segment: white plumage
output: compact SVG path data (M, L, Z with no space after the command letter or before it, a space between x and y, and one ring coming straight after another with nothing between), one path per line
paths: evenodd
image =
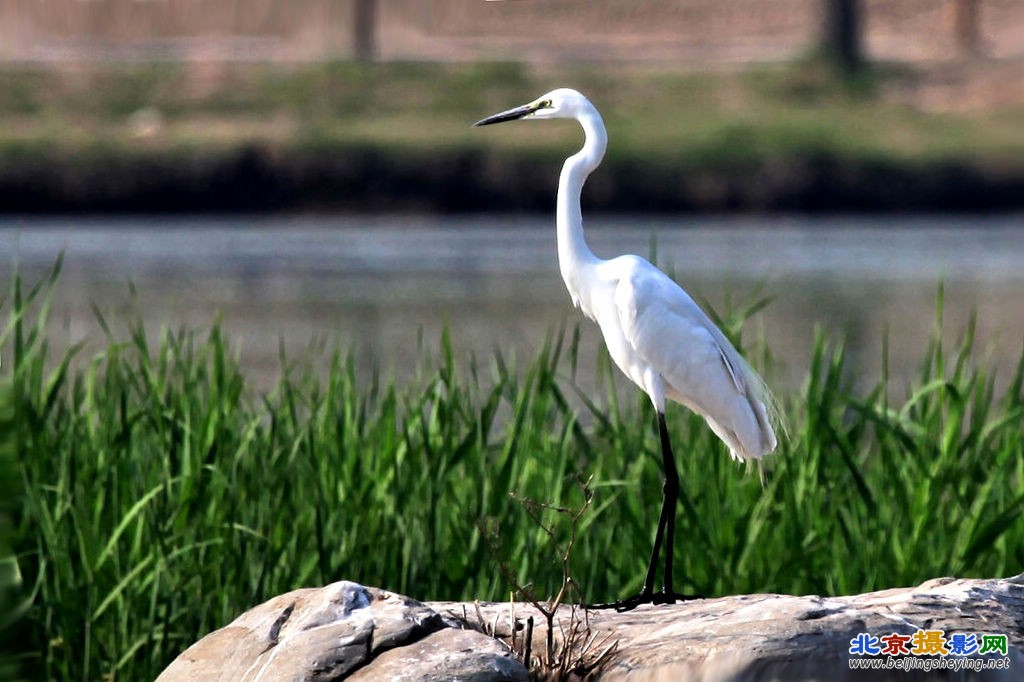
M664 412L666 398L684 405L704 417L714 432L725 442L735 459L758 459L774 450L777 441L768 415L763 384L723 334L680 286L644 259L634 256L623 256L598 264L595 276L613 290L612 295L601 298L594 311L583 311L599 323L610 352L618 367L649 395L658 412Z
M614 604L620 608L630 608L644 602L669 603L684 596L672 593L672 547L678 488L678 477L664 420L666 399L675 401L700 414L737 460L759 459L775 450L777 439L772 424L771 396L765 385L706 314L678 284L643 258L631 254L603 261L588 248L583 234L580 198L584 181L602 160L608 139L600 114L584 96L575 90L563 88L553 91L528 104L482 119L476 126L522 119L573 118L584 128L585 140L582 150L566 159L559 180L556 219L559 267L573 303L600 326L608 351L616 365L649 396L658 414L666 479L664 503L644 588L638 597ZM666 548L663 592L654 594L653 583L659 549L664 539Z

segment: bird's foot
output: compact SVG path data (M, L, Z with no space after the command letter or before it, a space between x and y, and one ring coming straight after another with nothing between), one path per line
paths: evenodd
M665 604L673 604L679 601L687 601L705 598L701 595L682 594L674 592L658 591L660 592L644 592L622 600L614 602L585 605L590 609L613 609L618 612L624 612L632 610L641 605L646 604L660 605Z

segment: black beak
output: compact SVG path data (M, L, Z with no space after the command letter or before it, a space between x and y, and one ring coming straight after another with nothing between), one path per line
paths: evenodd
M539 107L537 103L526 104L485 118L475 123L473 127L477 127L520 119L535 112Z

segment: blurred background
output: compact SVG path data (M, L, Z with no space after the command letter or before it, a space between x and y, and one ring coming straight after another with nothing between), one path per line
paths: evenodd
M95 311L117 319L141 317L149 328L224 324L258 387L270 387L279 367L279 342L294 356L313 343L351 347L362 365L406 374L449 325L456 350L486 358L496 349L530 356L553 328L577 321L557 275L552 209L560 163L582 140L576 125L565 122L472 129L472 122L563 85L583 90L603 113L611 136L608 156L583 193L591 245L601 257L630 252L656 258L698 298L723 311L770 296L747 338L763 337L775 359L772 383L795 386L806 373L815 327L846 340L865 382L879 375L887 334L892 374L910 378L935 324L936 291L945 285L945 327L956 339L975 313L983 349L1008 367L1019 355L1024 329L1024 4L1017 0L524 0L519 2L378 0L46 0L0 0L0 275L8 279L16 266L35 278L66 254L56 302L54 339L103 341ZM597 353L596 332L583 339Z

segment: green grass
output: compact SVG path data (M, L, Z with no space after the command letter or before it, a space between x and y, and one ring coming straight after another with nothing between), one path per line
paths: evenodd
M823 65L808 61L777 65L755 65L729 72L684 73L655 68L590 65L532 67L520 64L332 63L291 65L227 64L200 71L183 64L121 64L71 69L13 65L0 70L0 158L15 164L26 147L88 158L130 153L159 154L177 150L206 150L255 142L286 152L311 146L345 149L355 146L436 150L497 148L536 156L561 155L580 138L576 125L536 126L527 137L517 130L476 131L469 124L485 115L530 100L555 86L570 85L585 91L602 110L611 133L611 156L677 162L681 158L704 164L757 161L813 155L906 161L987 160L1014 163L1024 155L1024 140L1019 134L1023 113L1020 107L964 114L928 113L890 96L913 77L892 67L878 67L850 85L836 80ZM140 140L133 136L131 114L147 107L160 111L165 124L157 135Z
M348 578L424 599L506 599L501 563L543 595L556 592L562 568L546 536L512 495L577 507L582 499L575 480L592 476L596 498L583 519L571 567L586 599L607 600L638 592L660 502L660 479L653 416L638 391L617 392L607 357L582 358L574 340L591 329L553 334L541 353L520 367L497 356L484 362L454 357L446 338L406 385L363 376L344 353L335 354L329 370L316 375L303 360L282 360L282 379L268 396L251 393L230 342L219 329L169 331L150 339L133 320L96 321L109 343L98 353L47 347L47 301L57 282L55 276L31 288L16 279L4 304L2 375L9 406L0 410L0 456L6 441L21 488L11 518L17 611L3 639L32 678L63 680L149 680L188 644L257 603L290 589ZM1024 564L1024 363L1000 382L977 358L969 328L957 348L933 341L923 354L919 378L909 392L883 382L866 394L852 393L843 345L818 337L811 370L800 390L780 397L790 433L772 460L768 484L736 465L699 419L677 408L669 416L683 483L678 534L676 587L710 596L752 592L840 594L912 584L941 575L996 577L1018 573ZM578 395L571 379L577 365L599 364L600 395ZM743 320L739 313L727 325L735 334ZM494 554L488 529L497 528Z

